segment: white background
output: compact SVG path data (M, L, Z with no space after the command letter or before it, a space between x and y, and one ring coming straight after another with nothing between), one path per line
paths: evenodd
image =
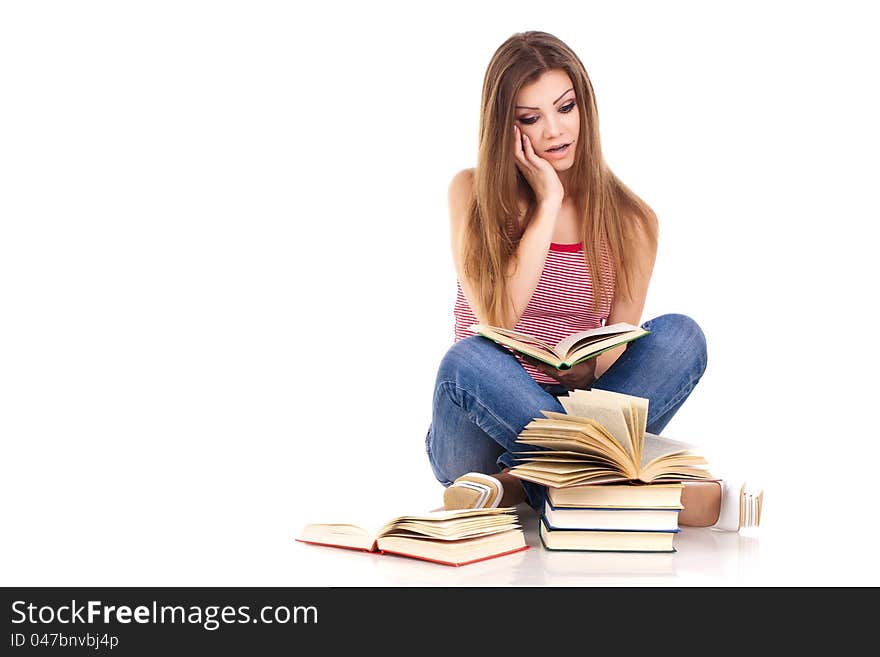
M718 470L759 480L766 490L767 558L786 565L789 583L880 583L872 546L877 540L878 465L876 308L878 49L868 3L508 2L391 3L195 2L9 2L0 7L0 471L0 580L5 585L299 585L331 581L309 567L293 538L305 522L339 519L356 522L434 508L442 499L423 452L436 367L451 342L455 280L449 252L446 191L454 172L474 165L482 75L496 47L515 31L543 29L566 41L585 63L597 95L604 152L610 167L655 209L661 222L660 250L643 320L669 311L690 314L708 337L710 367L665 434L700 444Z

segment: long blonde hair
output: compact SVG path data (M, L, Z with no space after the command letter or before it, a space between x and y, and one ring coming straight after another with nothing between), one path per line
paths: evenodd
M614 293L603 281L601 253L604 245L613 268L617 285L625 298L631 298L634 281L639 263L632 247L640 236L645 236L653 246L657 242L656 226L652 210L614 175L604 161L600 144L597 106L591 83L584 66L575 53L555 36L539 31L528 31L512 35L496 50L486 70L482 91L477 162L473 192L464 226L463 269L490 324L501 325L514 311L509 297L507 273L521 237L537 206L533 190L516 166L513 154L515 137L513 129L515 98L521 87L534 81L546 71L560 69L572 80L580 117L580 137L577 141L567 196L573 199L576 210L580 215L585 259L592 283L594 310L604 301L609 302ZM518 194L529 200L524 222L519 226Z

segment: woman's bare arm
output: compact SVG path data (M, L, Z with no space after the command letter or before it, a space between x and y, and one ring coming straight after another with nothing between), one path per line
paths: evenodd
M613 296L611 310L607 323L625 322L635 325L640 325L649 285L652 274L657 252L656 244L650 240L647 231L641 231L639 239L635 245L638 255L639 267L633 282L632 298L628 299L624 298L618 289ZM600 377L616 360L626 350L626 345L607 351L596 358L597 362L595 377ZM653 224L653 234L657 234L657 218L652 213L650 220Z
M509 292L513 306L513 316L506 317L501 327L514 328L528 304L540 279L549 249L561 202L548 200L539 204L533 217L520 240L515 258L511 263L507 275ZM456 272L464 294L479 321L486 323L485 310L479 307L474 289L463 273L463 244L464 228L469 201L473 193L473 171L468 169L456 174L449 186L449 201L451 246Z

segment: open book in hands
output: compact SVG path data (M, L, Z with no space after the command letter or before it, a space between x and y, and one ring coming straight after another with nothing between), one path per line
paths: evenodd
M509 471L518 478L551 487L564 487L586 484L628 481L642 483L715 479L707 470L704 457L692 453L690 444L646 433L648 399L596 389L590 390L574 390L558 397L566 413L542 411L545 417L532 420L520 433L516 442L541 448L536 451L518 452L520 463Z
M439 510L417 515L406 515L392 518L375 532L356 525L335 523L315 523L306 525L295 540L306 543L362 550L384 554L389 553L448 565L459 566L528 549L525 537L514 507L503 507L489 509Z
M517 351L526 354L561 370L569 369L576 364L596 356L604 352L648 334L649 330L630 324L621 322L579 332L569 335L555 345L551 345L533 336L512 330L479 323L468 327L476 333Z

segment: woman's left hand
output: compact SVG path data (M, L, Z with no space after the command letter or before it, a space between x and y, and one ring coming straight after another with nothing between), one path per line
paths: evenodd
M567 370L560 370L544 363L525 354L520 354L523 360L531 365L543 373L555 379L565 386L568 390L583 389L588 389L596 379L595 375L596 365L596 359L592 358L575 365L571 368Z

